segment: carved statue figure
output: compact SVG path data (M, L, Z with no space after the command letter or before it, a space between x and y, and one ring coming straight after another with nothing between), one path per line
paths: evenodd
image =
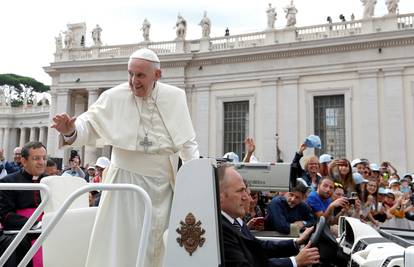
M208 12L204 11L204 15L202 19L199 24L202 28L202 36L203 38L207 38L210 37L211 26L211 22L209 18L207 17L207 13Z
M149 42L150 41L149 36L150 29L151 25L149 21L148 21L146 17L143 22L142 27L141 29L143 33L143 37L145 42Z
M7 100L5 94L4 89L0 88L0 106L4 106L7 105Z
M364 9L363 18L365 19L372 18L374 14L375 6L377 2L377 0L361 0L362 4L363 2Z
M177 39L181 39L184 40L186 35L187 26L186 21L180 14L178 14L177 19L176 25L175 30L176 28L176 33Z
M287 23L286 26L289 27L294 27L296 24L296 15L298 11L294 5L293 0L291 0L291 1L290 5L286 6L284 9L284 10L286 14Z
M59 33L59 34L56 38L55 36L56 52L57 53L61 52L61 51L63 47L63 45L61 33Z
M73 41L74 41L73 37L73 33L71 29L69 29L63 33L65 34L64 40L65 48L67 49L71 49L73 46Z
M386 3L385 1L388 11L388 15L395 15L397 14L398 4L399 0L386 0Z
M93 29L92 34L92 38L95 46L101 46L102 44L101 40L101 36L102 28L97 24L95 28Z
M274 7L273 8L270 2L269 5L269 6L267 10L266 9L267 17L267 26L269 29L274 28L274 24L276 20L276 16L277 14Z

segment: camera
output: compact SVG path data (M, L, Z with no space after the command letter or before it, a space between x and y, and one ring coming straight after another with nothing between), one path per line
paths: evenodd
M351 192L350 197L347 198L348 203L351 205L355 205L355 202L358 197L358 196L357 192Z

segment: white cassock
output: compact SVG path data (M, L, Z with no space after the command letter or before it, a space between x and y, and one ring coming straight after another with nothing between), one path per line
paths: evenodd
M162 266L164 250L162 236L168 225L172 200L175 175L178 162L178 155L185 161L199 157L198 148L186 101L185 92L179 88L157 82L151 95L145 99L133 95L127 83L122 84L104 92L90 108L76 119L76 135L68 141L72 146L95 145L98 139L103 139L104 143L113 146L110 165L103 183L126 183L135 184L143 188L149 195L152 201L153 207L152 225L148 249L145 261L145 266ZM90 267L115 266L135 266L142 221L136 216L143 213L140 198L135 193L127 191L103 192L91 239L86 266ZM152 145L145 148L141 143L144 139L146 132ZM61 146L67 144L61 135L60 142Z

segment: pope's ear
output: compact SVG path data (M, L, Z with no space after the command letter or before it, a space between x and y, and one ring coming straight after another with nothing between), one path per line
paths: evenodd
M161 78L161 74L162 74L160 69L156 69L155 72L155 76L157 80Z

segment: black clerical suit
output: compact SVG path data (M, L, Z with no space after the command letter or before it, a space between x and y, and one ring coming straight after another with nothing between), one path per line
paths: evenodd
M226 217L222 216L222 228L224 247L224 258L226 267L282 267L293 267L292 261L288 257L296 255L299 251L296 247L293 239L276 241L265 241L255 238L245 224L243 224L241 231L235 228L232 224Z
M3 226L4 230L20 230L29 218L18 214L15 211L30 208L37 208L41 201L40 195L40 191L36 190L33 191L29 190L0 190L0 221ZM34 180L32 175L23 170L6 176L0 180L1 183L38 183L43 176L38 177L38 179Z
M38 190L0 190L0 221L5 231L6 230L20 230L27 221L27 217L17 214L17 211L29 208L37 208L41 202L40 193ZM25 237L6 263L6 266L16 266L30 248L32 239L37 237L30 235ZM42 176L38 177L38 179L34 180L32 175L23 170L10 174L1 179L0 178L0 183L38 183ZM0 253L2 254L13 239L14 235L6 235L2 234L0 237ZM32 266L31 261L28 266Z

